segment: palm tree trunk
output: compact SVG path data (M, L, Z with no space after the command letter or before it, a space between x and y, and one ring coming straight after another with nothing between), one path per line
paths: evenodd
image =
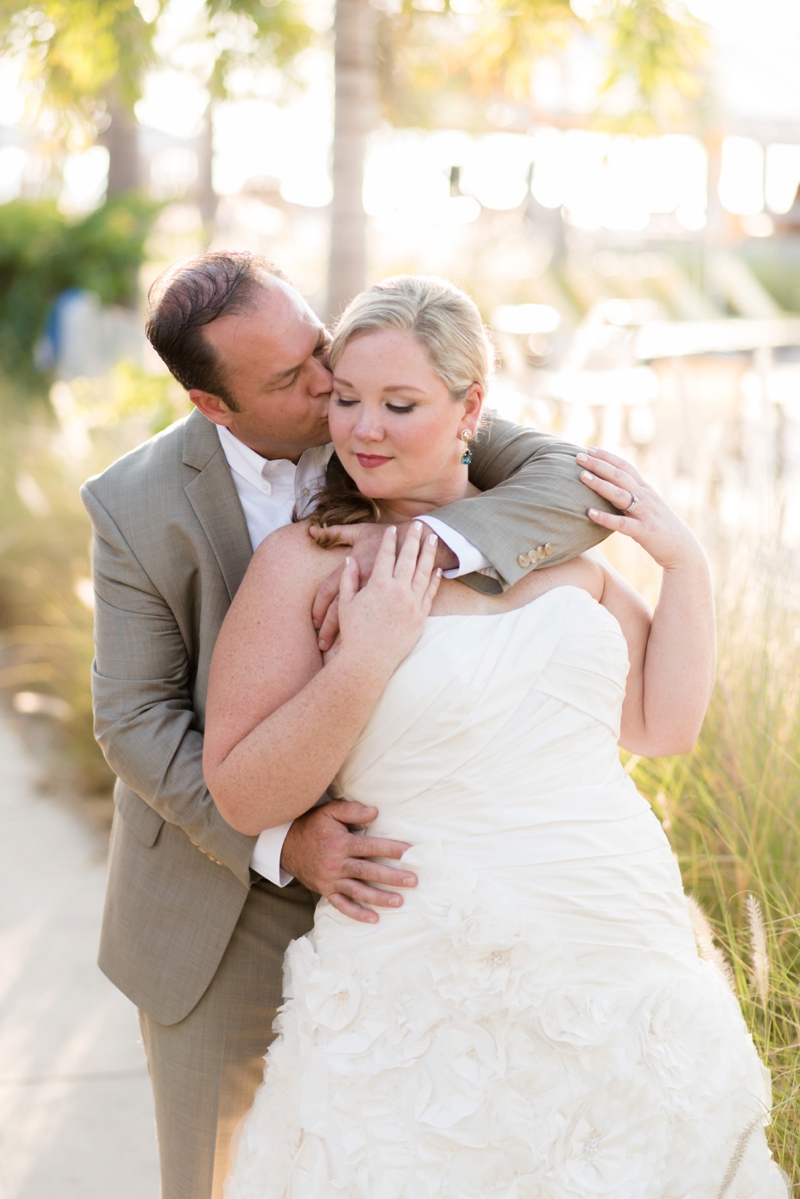
M139 189L142 184L138 143L138 126L133 112L114 96L107 98L107 110L111 119L108 127L101 136L101 140L109 152L109 167L107 195L110 198Z
M335 113L333 155L333 193L328 284L328 317L335 318L353 296L364 288L366 280L366 216L363 206L363 177L367 138L376 124L377 104L377 54L375 13L367 0L337 0L334 26L335 38Z
M213 129L214 101L210 100L204 117L203 126L197 142L198 172L196 191L196 199L201 214L207 242L211 240L219 199L213 188L212 170L213 162Z

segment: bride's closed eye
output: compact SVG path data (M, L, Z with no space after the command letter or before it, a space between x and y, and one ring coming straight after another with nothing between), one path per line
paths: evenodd
M412 412L417 405L413 403L408 405L404 405L386 404L387 410L397 414L403 414ZM334 402L341 407L348 408L353 406L361 401L339 395L334 395Z

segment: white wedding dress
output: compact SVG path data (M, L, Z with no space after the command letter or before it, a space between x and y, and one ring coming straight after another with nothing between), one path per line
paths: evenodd
M399 910L382 910L377 926L355 923L321 900L312 932L290 945L286 961L286 1000L262 1085L243 1127L225 1199L784 1199L788 1188L765 1143L771 1088L737 1004L717 968L698 958L678 868L660 824L620 766L617 744L627 668L626 646L617 622L585 592L572 586L554 589L526 607L499 615L431 617L416 648L397 671L336 780L340 794L380 808L373 832L413 844L404 859L420 879Z

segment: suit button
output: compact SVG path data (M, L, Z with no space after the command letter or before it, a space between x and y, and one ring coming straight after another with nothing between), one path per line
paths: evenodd
M520 554L517 559L518 564L522 569L530 565L530 559L528 554Z

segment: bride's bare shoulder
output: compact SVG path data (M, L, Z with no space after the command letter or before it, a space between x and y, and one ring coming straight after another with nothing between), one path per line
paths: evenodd
M338 566L345 554L344 549L320 549L308 535L308 522L302 521L279 528L265 538L255 552L247 573L255 583L277 575L285 582L293 579L298 586L303 588L320 582Z
M294 559L306 557L310 557L316 547L309 536L307 522L295 522L277 529L268 535L260 544L254 554L253 561L273 561L285 557Z

